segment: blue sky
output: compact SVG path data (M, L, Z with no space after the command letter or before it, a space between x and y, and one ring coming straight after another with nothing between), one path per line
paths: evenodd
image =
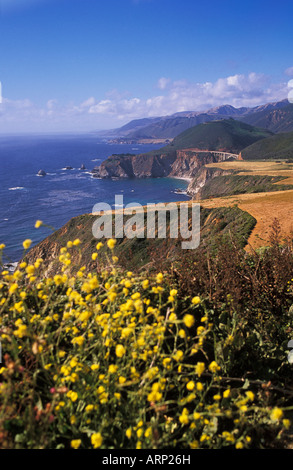
M239 1L223 0L198 1L192 0L1 0L0 39L1 48L0 77L3 98L0 107L0 132L37 131L69 131L103 129L120 126L134 118L172 114L184 110L201 110L227 103L236 106L251 106L286 98L288 94L288 82L293 76L292 30L293 0L272 1L254 0Z

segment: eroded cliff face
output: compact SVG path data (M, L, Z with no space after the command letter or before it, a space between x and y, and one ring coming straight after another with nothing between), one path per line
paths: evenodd
M189 185L187 189L187 194L193 198L194 200L198 200L202 199L202 191L207 182L208 181L217 177L220 176L233 174L236 171L232 170L224 170L219 168L205 167L201 167L198 171L196 175L192 180Z
M95 167L92 171L94 177L101 178L131 178L160 177L168 176L172 170L172 165L176 159L176 153L167 155L162 154L154 155L143 154L131 156L126 155L118 156L120 155L110 157L102 163L99 167Z
M185 149L187 150L178 150L176 153L176 158L172 166L172 170L169 175L170 177L174 176L177 177L194 178L198 173L199 169L205 165L210 163L214 163L218 161L218 157L211 153L201 152L197 150Z
M219 160L214 154L205 152L196 149L177 150L170 154L159 154L121 155L123 156L116 155L110 157L102 163L99 167L95 167L92 171L94 177L101 178L124 178L165 177L176 177L193 178L201 167L209 163L213 163Z

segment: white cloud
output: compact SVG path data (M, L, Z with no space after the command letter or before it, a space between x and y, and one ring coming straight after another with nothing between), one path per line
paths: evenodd
M37 107L28 99L15 101L4 99L0 107L0 130L26 128L32 130L42 128L50 130L69 130L104 129L116 127L133 119L145 117L164 116L183 111L203 111L213 107L228 104L238 107L246 106L251 107L271 102L282 100L288 97L288 82L272 83L270 77L261 74L251 73L247 75L239 74L221 78L213 82L196 83L183 80L172 81L168 78L162 76L157 83L161 93L143 99L139 97L131 97L130 92L109 91L101 100L91 96L80 104L72 103L62 105L53 99L48 100L44 107Z
M293 67L290 67L286 69L285 74L291 77L292 75L293 77Z
M96 101L94 97L91 97L89 98L80 104L81 109L82 108L86 108L90 106L95 106L93 105L97 102Z
M50 109L50 110L54 108L58 101L54 99L50 99L52 100L48 100L47 103L47 108Z
M158 81L158 85L157 85L159 89L164 90L165 90L168 85L169 84L171 80L170 79L165 77L161 77Z
M270 83L268 78L261 74L252 73L247 76L243 75L237 75L221 78L214 82L196 83L191 83L185 80L171 82L170 79L163 77L159 79L158 86L165 94L155 95L144 100L137 98L122 99L118 96L106 100L102 100L95 105L90 107L89 113L96 114L107 114L124 116L125 119L130 119L138 117L159 116L171 114L177 112L189 110L203 110L223 104L230 104L236 107L245 106L256 106L271 101L277 101L286 98L286 83L274 85Z
M106 113L107 114L111 114L115 112L115 103L108 99L109 100L102 100L95 105L89 107L88 112L91 114L102 114Z

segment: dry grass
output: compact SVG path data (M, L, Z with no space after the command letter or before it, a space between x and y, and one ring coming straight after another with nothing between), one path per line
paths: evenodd
M251 161L232 161L228 162L214 163L206 165L208 167L212 167L224 169L229 170L239 170L239 175L264 176L280 176L289 177L284 180L275 184L293 184L293 164L288 163L284 162L274 161L267 162Z
M293 230L293 190L250 194L245 194L220 198L216 198L200 201L201 205L208 208L223 207L232 206L237 204L239 208L250 213L257 221L257 223L248 241L247 250L258 248L262 246L269 245L270 230L275 217L279 220L283 235L286 236ZM265 162L255 161L233 161L205 165L208 167L214 167L229 170L229 169L238 170L240 175L254 175L283 176L287 178L274 184L293 184L293 164L276 161Z
M257 221L256 225L248 241L247 249L255 249L260 247L270 245L269 240L271 231L271 227L275 218L279 220L283 236L289 235L293 229L293 190L286 190L288 191L250 194L243 194L235 196L231 196L222 198L216 198L200 201L201 205L206 208L227 207L232 206L236 204L241 209L251 214Z

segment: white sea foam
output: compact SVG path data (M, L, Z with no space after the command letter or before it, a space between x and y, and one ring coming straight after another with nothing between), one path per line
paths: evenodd
M26 188L23 187L13 187L8 189L11 191L18 190L22 190Z

